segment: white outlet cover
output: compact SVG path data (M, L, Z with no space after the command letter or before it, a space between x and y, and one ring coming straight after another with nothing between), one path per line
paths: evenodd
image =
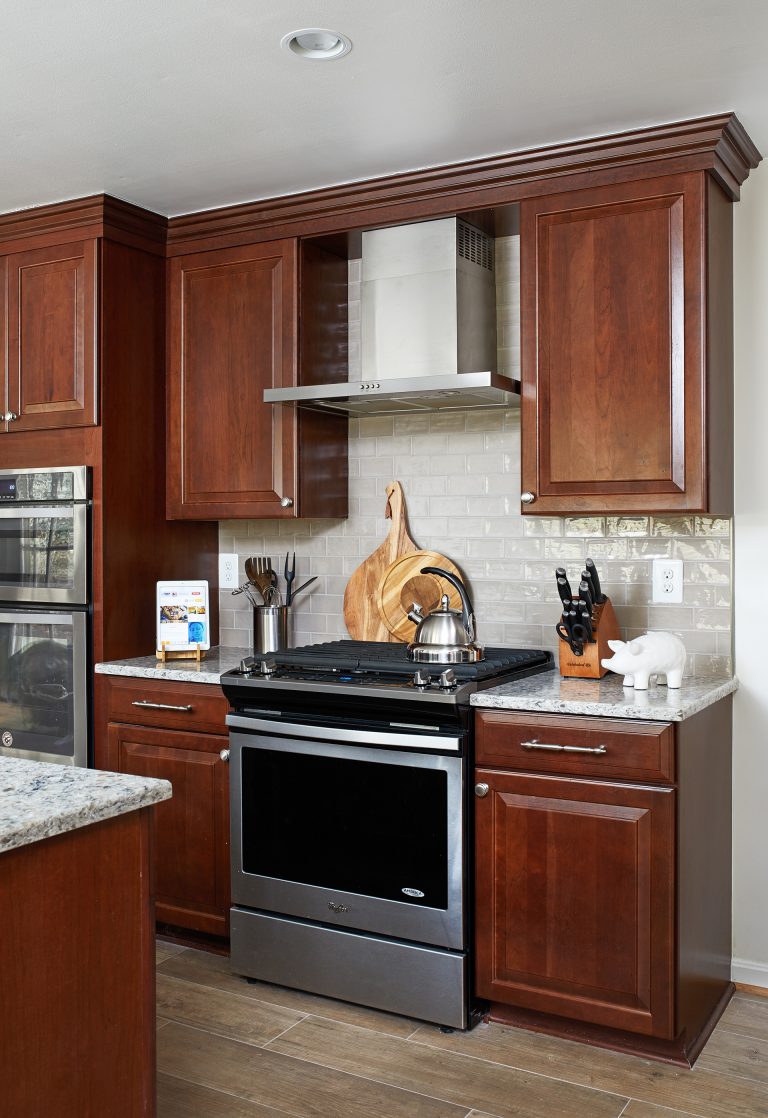
M234 589L239 585L238 578L238 556L234 553L219 553L219 586L223 589Z
M653 602L659 604L681 604L683 600L683 561L675 559L653 559Z

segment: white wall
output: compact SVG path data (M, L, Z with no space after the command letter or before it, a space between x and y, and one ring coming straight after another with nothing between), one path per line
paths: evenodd
M736 496L734 530L735 666L741 685L735 699L734 750L734 980L768 987L768 684L765 673L768 662L768 598L765 576L768 560L768 168L763 164L745 183L741 200L735 207L735 444Z

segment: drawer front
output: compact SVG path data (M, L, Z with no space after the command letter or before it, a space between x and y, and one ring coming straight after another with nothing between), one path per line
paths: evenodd
M497 768L655 783L673 783L675 778L674 757L674 725L669 723L648 722L539 714L527 714L478 711L476 715L476 764Z
M168 682L164 680L111 677L108 689L108 721L199 732L226 734L225 719L228 710L228 703L218 685Z

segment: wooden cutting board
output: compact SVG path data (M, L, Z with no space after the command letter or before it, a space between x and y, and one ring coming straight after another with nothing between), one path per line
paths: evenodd
M394 638L380 616L377 604L378 589L383 575L395 560L418 549L408 532L404 497L400 483L396 481L387 486L387 505L385 514L392 522L387 538L355 571L350 578L345 591L343 613L346 627L351 639L361 640L393 642Z
M448 593L451 608L461 609L461 600L458 591L451 584L437 576L420 574L423 567L438 567L462 577L457 567L445 556L434 551L418 550L399 557L390 566L383 575L378 587L377 604L380 615L389 632L397 641L410 642L415 634L415 624L406 616L416 601L421 605L424 618L439 606L442 595Z

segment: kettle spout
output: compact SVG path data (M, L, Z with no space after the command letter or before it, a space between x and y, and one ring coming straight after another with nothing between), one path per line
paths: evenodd
M414 624L419 625L424 619L422 611L422 606L418 603L414 602L411 609L407 615L408 617Z

